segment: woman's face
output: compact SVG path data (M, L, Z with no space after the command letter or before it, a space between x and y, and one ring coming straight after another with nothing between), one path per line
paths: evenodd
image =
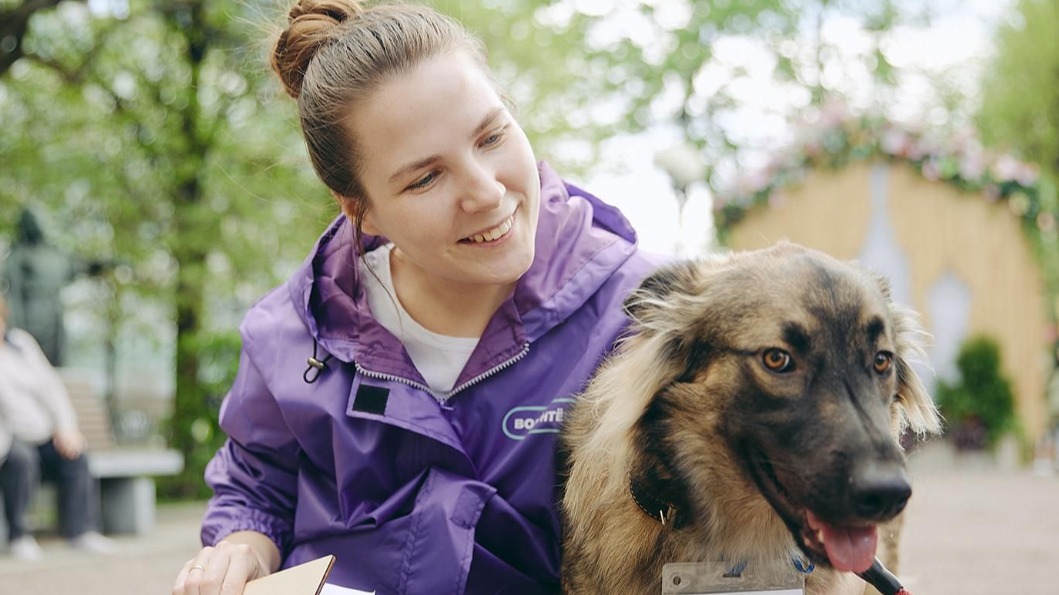
M409 73L384 83L350 114L349 121L363 156L360 179L369 201L362 228L368 234L385 236L395 244L394 256L401 262L401 273L418 276L417 281L448 290L466 291L482 285L499 286L513 284L532 264L540 198L540 180L533 153L525 134L504 105L492 82L476 62L460 51L431 58Z

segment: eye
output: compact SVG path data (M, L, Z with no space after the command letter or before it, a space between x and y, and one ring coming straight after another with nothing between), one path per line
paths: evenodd
M489 147L498 144L503 140L508 126L504 126L488 135L480 141L480 146L485 147Z
M873 363L873 368L876 373L880 375L885 375L889 374L893 366L893 354L885 351L880 351L875 355Z
M772 348L765 351L762 355L762 362L766 368L773 372L782 373L792 370L794 366L792 356L787 352L777 348Z
M419 190L425 188L431 184L437 177L437 172L430 172L409 186L408 185L408 190Z

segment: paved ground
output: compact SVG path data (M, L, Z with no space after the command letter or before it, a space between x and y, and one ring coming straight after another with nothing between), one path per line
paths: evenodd
M1059 477L1037 475L1028 470L1001 470L975 459L958 459L946 451L934 449L918 453L911 462L916 492L910 505L904 537L902 577L913 595L1056 595L1059 591ZM200 503L161 507L156 530L144 537L117 537L118 554L106 557L89 556L69 551L55 538L42 539L46 561L25 565L0 556L0 595L163 595L169 593L172 579L183 562L198 550L197 525L203 511Z

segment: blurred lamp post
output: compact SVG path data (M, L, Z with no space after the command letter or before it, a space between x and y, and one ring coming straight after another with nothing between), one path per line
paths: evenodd
M675 251L678 256L685 256L686 247L684 241L684 213L688 198L689 188L694 184L703 180L706 174L706 167L697 149L686 142L681 142L656 153L654 163L669 176L678 205L678 227L675 246Z

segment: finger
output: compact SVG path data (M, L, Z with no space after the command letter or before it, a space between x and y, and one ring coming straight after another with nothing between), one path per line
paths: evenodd
M194 559L185 562L175 580L171 591L172 595L187 595L186 588L186 580L190 569L194 563Z
M68 460L75 459L79 453L79 452L75 446L70 444L64 444L62 447L57 449L62 457Z
M61 440L54 440L53 443L57 452L65 459L70 460L76 457L79 453L76 442L64 438Z
M183 572L180 595L206 595L210 593L207 580L207 570L211 565L214 554L214 548L210 547L206 547L194 558L187 563Z
M258 559L249 546L239 544L231 547L231 552L227 574L221 586L220 595L239 595L244 591L245 584L262 573Z
M199 593L196 595L218 595L223 592L222 587L226 579L230 563L230 552L223 548L214 548L212 555L205 564L200 564L203 568L202 572L193 574L188 578L195 579L194 574L200 574ZM237 595L242 591L235 591Z

